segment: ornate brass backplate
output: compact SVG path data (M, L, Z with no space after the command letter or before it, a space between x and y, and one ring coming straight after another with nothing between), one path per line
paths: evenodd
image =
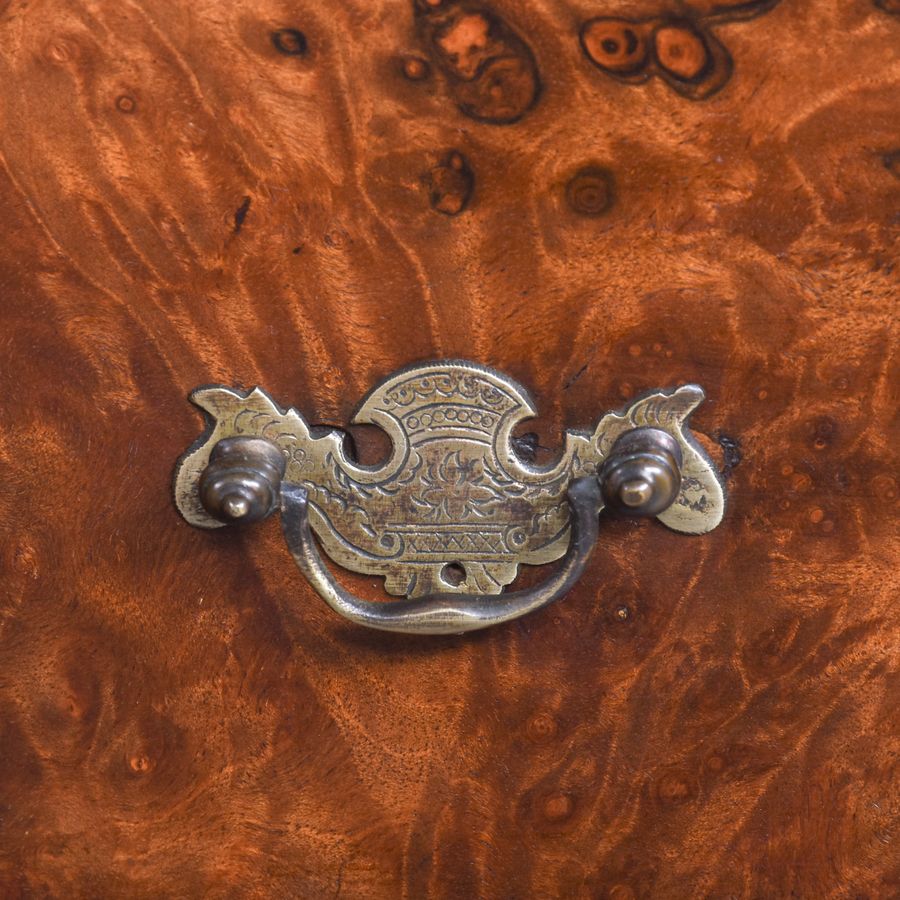
M266 439L282 451L285 460L284 483L302 487L308 499L309 523L328 556L349 570L384 577L388 593L413 599L435 594L497 594L515 578L520 564L544 564L563 557L569 544L571 513L566 491L575 479L597 475L618 437L636 428L653 427L670 434L680 449L680 487L673 503L657 516L669 528L692 534L708 532L721 521L724 505L723 489L709 459L692 437L686 421L705 396L700 386L688 385L643 396L619 412L605 413L592 431L567 430L560 460L545 468L525 462L513 449L512 434L517 425L537 413L525 390L503 374L466 361L443 361L413 366L389 377L368 394L351 421L379 426L391 437L392 451L385 464L368 468L349 458L344 431L311 427L293 407L283 411L260 387L245 393L219 385L195 390L190 399L209 416L207 433L179 461L176 476L176 502L183 515L193 525L212 529L224 523L206 511L197 486L218 441L239 436ZM448 578L449 564L465 573L462 580Z

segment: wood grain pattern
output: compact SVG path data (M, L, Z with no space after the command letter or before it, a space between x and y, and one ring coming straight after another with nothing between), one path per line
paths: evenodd
M731 22L748 4L696 2L696 16L722 15L714 33L734 60L733 76L706 100L683 98L660 78L624 85L589 62L578 39L583 23L602 16L641 20L684 14L683 4L540 0L374 2L8 0L0 5L0 326L0 881L8 897L699 897L893 898L900 894L900 625L897 566L898 46L900 23L887 0L785 0L751 21ZM532 429L545 457L571 427L649 387L699 381L710 397L693 421L729 469L730 513L716 533L692 541L651 523L607 522L589 575L564 602L508 628L442 641L362 632L342 623L303 585L272 521L249 533L203 533L183 524L170 499L171 467L200 424L185 395L199 383L260 384L322 423L344 424L369 385L406 363L435 356L462 356L501 368L530 389L544 415ZM347 576L356 591L379 597L374 581ZM359 432L361 453L380 453L375 437Z

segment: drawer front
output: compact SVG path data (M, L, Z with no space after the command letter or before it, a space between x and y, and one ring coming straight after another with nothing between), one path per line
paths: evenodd
M900 8L891 0L563 4L540 0L349 0L333 4L54 1L0 5L0 191L5 229L0 248L0 524L0 882L10 896L492 897L893 897L900 891L898 770L897 328L900 143L896 58ZM564 433L659 387L698 383L707 394L690 427L724 477L729 502L721 526L704 536L678 536L658 523L603 517L594 557L565 601L482 633L440 637L368 632L336 617L295 570L273 519L250 529L194 530L178 515L171 486L176 460L203 427L186 395L200 384L259 385L314 423L345 427L368 389L404 366L436 358L467 359L505 372L533 396L540 416L519 426L516 445L540 466L560 457ZM349 426L358 460L375 466L391 449L378 426ZM338 580L365 600L386 599L382 578L339 571ZM514 586L533 587L546 575L526 567Z

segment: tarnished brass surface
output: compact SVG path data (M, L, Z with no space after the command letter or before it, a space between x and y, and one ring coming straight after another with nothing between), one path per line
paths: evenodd
M316 591L335 612L354 623L379 630L413 634L461 634L505 623L537 610L561 598L571 589L580 577L596 545L598 530L598 513L602 505L600 487L595 477L585 477L574 480L566 490L571 511L570 544L562 563L550 578L533 588L496 596L443 592L412 600L395 600L390 602L366 601L343 588L332 575L319 554L309 526L309 504L306 490L296 485L284 485L281 494L281 522L287 545L298 566Z
M575 478L596 476L619 436L641 426L661 429L675 441L681 458L680 483L674 502L657 517L669 527L689 534L710 531L722 518L724 499L721 485L709 460L690 435L686 420L705 395L696 384L650 394L631 403L622 413L606 413L592 432L568 430L560 460L546 468L524 462L512 449L513 429L537 411L523 389L501 373L464 361L443 361L414 366L392 376L368 393L352 422L380 425L391 438L393 450L384 465L366 468L347 457L343 431L311 428L297 410L282 410L261 388L245 394L223 386L195 390L191 399L211 417L206 435L180 460L176 477L176 497L179 509L191 524L211 528L224 524L204 509L196 487L218 441L236 436L265 438L281 449L285 457L284 483L299 485L307 492L310 525L330 558L350 570L384 577L387 592L412 599L438 593L497 594L513 580L521 563L542 564L561 558L570 540L570 511L565 491Z
M678 497L681 484L680 466L682 455L676 440L666 432L657 428L644 427L627 431L618 438L600 470L599 477L603 491L604 504L620 515L648 517L659 515L667 510Z
M226 524L237 522L250 523L261 520L271 514L277 505L281 480L285 469L285 458L279 448L265 439L249 437L231 437L218 442L211 453L209 463L201 475L198 486L201 502L206 511Z

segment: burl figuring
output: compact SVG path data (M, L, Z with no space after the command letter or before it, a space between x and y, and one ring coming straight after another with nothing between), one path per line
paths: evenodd
M898 322L900 318L900 5L894 0L259 0L5 0L0 9L0 896L15 898L576 898L887 900L900 896L900 590L898 532ZM366 630L334 616L296 570L276 521L211 531L193 528L178 515L171 485L176 460L204 427L187 394L201 385L260 386L315 424L344 428L370 388L401 367L433 359L467 359L503 372L529 392L541 414L514 434L515 451L547 466L561 454L563 434L658 388L698 383L707 394L690 427L725 479L727 507L716 531L697 536L601 514L598 544L584 575L564 600L517 621L466 636L404 636ZM374 467L391 451L384 431L352 426L354 458ZM339 581L367 600L387 599L383 578L334 570ZM510 588L539 584L548 568L528 567Z

